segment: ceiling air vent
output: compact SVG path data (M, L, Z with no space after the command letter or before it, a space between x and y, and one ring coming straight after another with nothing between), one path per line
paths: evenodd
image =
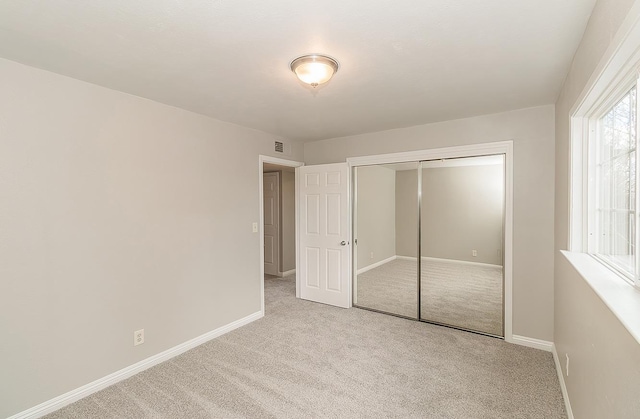
M283 142L275 141L275 151L280 153L284 152L284 149Z

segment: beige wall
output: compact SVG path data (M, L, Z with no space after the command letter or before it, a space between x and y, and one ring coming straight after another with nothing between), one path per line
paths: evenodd
M304 151L306 164L315 164L345 161L346 157L370 155L509 140L514 141L514 199L513 298L513 334L549 341L553 340L553 236L554 178L554 107L550 105L540 107L392 130L315 142L305 144Z
M403 170L396 173L396 254L400 256L417 257L417 247L419 223L418 220L418 198L416 193L418 185L417 170Z
M422 256L498 265L502 265L504 190L504 169L502 165L450 167L436 168L423 168L422 193ZM402 184L396 187L396 206L398 207L396 221L396 247L400 256L416 257L417 247L417 210L417 170L397 171L397 182ZM477 250L477 257L472 256L472 250Z
M565 257L559 256L556 263L556 300L555 343L575 419L638 419L640 409L640 345ZM565 353L570 353L569 377L566 374Z
M504 169L502 165L488 165L486 166L474 166L431 168L423 168L422 193L422 256L491 264L502 265L504 189ZM477 257L472 256L472 250L477 250Z
M560 359L564 360L565 354L570 353L570 375L566 376L565 364L561 363L570 400L575 417L580 419L599 418L637 418L640 411L640 344L635 340L559 251L567 248L569 199L568 181L569 165L569 139L570 111L602 57L634 2L630 0L599 0L596 5L556 105L556 159L555 254L556 260L555 283L555 329L554 340Z
M381 166L365 166L357 168L357 270L396 255L396 242L395 219L396 215L395 170Z
M164 105L0 59L0 303L0 418L12 415L260 310L259 235L252 232L251 224L259 219L258 154L274 155L272 136ZM133 331L144 327L146 343L133 347ZM301 147L294 145L292 160L302 160Z
M280 266L281 272L284 272L296 269L295 212L295 173L291 171L281 171L281 227L282 235L281 233Z

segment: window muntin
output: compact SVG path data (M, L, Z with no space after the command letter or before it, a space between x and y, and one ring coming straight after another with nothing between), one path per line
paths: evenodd
M598 120L598 130L595 140L595 168L595 182L589 193L594 195L594 213L590 249L591 253L632 281L637 277L636 248L636 181L637 117L636 112L637 90L634 86Z

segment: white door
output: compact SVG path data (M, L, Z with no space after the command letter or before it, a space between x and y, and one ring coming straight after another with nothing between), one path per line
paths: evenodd
M279 205L280 201L279 180L279 174L276 172L272 173L264 173L263 178L264 243L264 270L265 274L274 275L279 275L279 226L280 210Z
M346 163L324 165L304 166L297 169L297 176L299 188L298 198L299 234L299 266L297 272L299 276L300 298L346 308L351 307L350 274L349 199L348 191L349 181L349 171Z

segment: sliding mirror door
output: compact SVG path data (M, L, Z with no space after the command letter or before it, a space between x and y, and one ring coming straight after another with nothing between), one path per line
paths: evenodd
M354 236L356 240L354 254L356 271L354 277L353 303L356 306L414 319L418 319L418 267L417 258L418 236L418 192L417 162L408 163L365 166L356 167L354 175Z
M421 285L420 297L421 320L457 327L496 336L504 336L503 313L503 264L505 185L504 155L422 161L421 198Z

